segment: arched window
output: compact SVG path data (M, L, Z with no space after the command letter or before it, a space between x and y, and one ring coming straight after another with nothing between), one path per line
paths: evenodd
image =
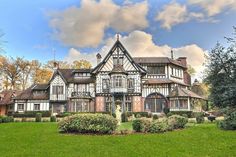
M166 108L167 106L167 101L166 96L165 98L162 94L158 93L152 93L148 95L145 100L144 105L144 110L147 111L154 112L154 113L158 112L162 112L165 106Z

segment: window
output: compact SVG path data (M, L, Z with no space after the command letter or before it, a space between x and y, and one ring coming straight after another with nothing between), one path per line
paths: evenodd
M74 103L76 111L74 112L89 112L89 102L87 101L75 101Z
M110 112L112 109L112 102L111 97L105 97L105 110L106 112Z
M117 65L118 63L118 58L117 57L113 57L113 65ZM119 57L119 64L122 65L123 65L123 57Z
M149 73L150 74L165 74L165 66L149 66L148 65L147 70Z
M63 94L63 86L53 86L52 93L52 94L56 95L59 94Z
M122 76L115 76L113 80L113 87L118 87L116 88L122 87Z
M135 79L132 78L128 79L128 87L129 89L133 89L134 87L134 80Z
M126 96L126 102L125 100L126 104L125 102L125 108L127 112L132 112L132 96Z
M102 82L102 88L105 89L109 89L109 79L103 79Z
M34 109L35 111L39 111L40 109L40 104L34 104Z
M18 104L17 108L19 112L20 111L24 110L24 104Z

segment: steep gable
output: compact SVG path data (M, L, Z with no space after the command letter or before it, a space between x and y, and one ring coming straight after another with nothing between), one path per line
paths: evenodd
M124 47L120 41L118 40L117 40L111 49L100 64L95 67L92 71L92 73L96 74L97 73L100 71L112 71L113 68L116 63L114 62L119 62L119 64L122 64L125 71L137 71L137 72L145 74L146 73L145 69L144 69L135 62L128 52Z

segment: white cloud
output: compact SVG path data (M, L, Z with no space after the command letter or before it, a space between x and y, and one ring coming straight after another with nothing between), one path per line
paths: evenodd
M182 23L184 23L192 19L201 19L205 16L201 13L189 12L186 5L182 5L176 2L172 2L166 5L162 8L162 11L158 12L156 17L155 20L161 22L161 27L165 28L165 29L169 30L173 27L172 26Z
M134 4L129 4L122 6L117 5L110 0L102 0L98 1L92 0L83 0L81 3L81 7L74 6L66 9L67 10L50 13L50 26L53 28L54 32L53 34L56 39L61 40L63 44L76 47L95 47L99 45L102 41L104 37L104 33L106 29L110 27L118 31L132 31L136 29L142 29L148 26L148 22L146 16L148 11L148 7L147 2L138 3Z
M144 32L142 31L133 31L127 36L121 37L120 40L131 55L131 56L136 57L170 57L170 52L172 48L170 46L166 45L158 45L153 42L152 35ZM175 58L183 56L187 57L187 60L189 64L195 68L197 72L198 77L203 70L204 69L203 64L205 60L204 56L206 52L196 44L189 44L191 45L186 45L182 47L174 48L173 49ZM77 50L73 48L71 48L68 54L65 59L66 61L70 61L71 62L75 60L85 59L89 61L95 66L96 64L96 56L97 52L89 53L82 53ZM106 42L106 44L99 53L101 53L101 54L103 58L107 54L111 47L114 43L116 39L114 36L113 38L109 38Z
M118 31L123 32L131 31L137 29L142 29L147 27L148 26L148 22L146 18L146 16L148 12L148 7L147 2L141 2L143 3L131 4L126 5L128 6L120 7L120 8L114 17L111 21L111 27Z
M235 11L236 7L236 0L188 0L188 3L191 5L197 5L203 8L207 13L208 17L216 15L227 9L229 10L234 9Z

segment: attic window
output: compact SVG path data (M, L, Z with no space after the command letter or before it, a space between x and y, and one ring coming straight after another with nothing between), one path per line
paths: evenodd
M113 64L114 66L118 64L123 65L123 57L119 57L119 63L118 61L118 57L113 57Z
M75 77L81 78L86 77L90 77L90 73L75 73L74 76Z

